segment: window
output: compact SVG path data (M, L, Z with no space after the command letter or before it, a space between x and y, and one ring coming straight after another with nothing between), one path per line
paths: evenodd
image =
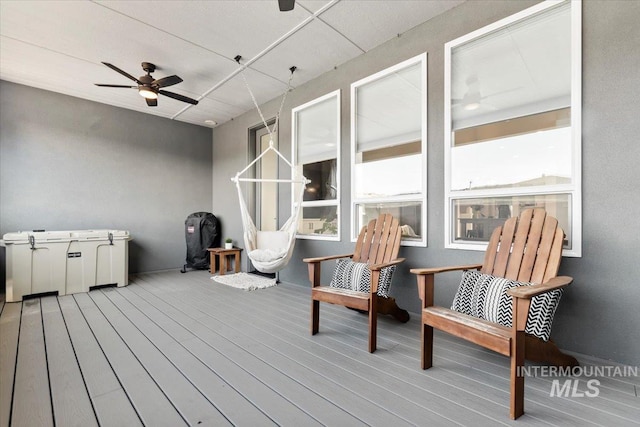
M398 219L402 226L403 245L426 246L426 85L427 79L426 54L422 54L352 84L351 88L352 190L352 240L356 240L361 227L381 213L389 213Z
M580 3L572 1L559 2L544 2L503 20L445 44L445 247L484 250L494 228L527 207L541 207L558 219L566 234L564 255L581 256L581 90Z
M294 162L305 177L311 181L307 186L303 197L297 237L302 238L333 240L340 240L339 214L340 188L339 184L340 168L339 154L340 140L340 110L339 106L340 92L339 90L292 109L293 139L293 156Z

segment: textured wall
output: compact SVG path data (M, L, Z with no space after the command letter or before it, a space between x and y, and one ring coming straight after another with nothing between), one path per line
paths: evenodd
M184 236L184 221L188 214L197 211L210 211L212 206L211 155L211 130L206 128L2 81L0 87L0 234L21 230L44 229L49 230L110 228L129 230L133 238L130 244L130 273L180 267L184 263L186 248Z
M575 276L575 281L564 296L556 317L553 336L562 348L619 362L640 365L640 335L638 331L640 291L637 282L640 242L637 221L640 216L639 168L640 146L638 142L640 101L637 86L640 61L640 1L584 0L583 8L583 258L564 258L560 274ZM444 43L535 4L535 1L477 1L468 2L391 40L384 44L296 89L289 94L280 129L280 149L289 156L291 148L291 108L337 89L341 89L342 129L342 242L323 242L298 240L292 261L280 274L281 280L309 287L306 266L301 262L302 257L350 252L354 245L348 241L350 210L350 152L350 83L425 51L428 55L428 248L402 248L400 254L408 259L394 278L392 292L402 306L415 313L419 310L415 279L408 271L411 267L452 265L481 262L482 252L444 249L443 222L444 211L443 138ZM218 210L227 225L226 233L241 240L241 228L237 203L227 203L233 189L228 179L247 162L247 129L260 121L258 115L252 111L214 130L214 200L225 200ZM438 279L437 304L450 305L460 274L448 273ZM290 199L288 195L280 200L280 220L285 220L290 215ZM267 117L273 117L279 102L274 100L263 106ZM328 264L323 275L328 281L332 268Z

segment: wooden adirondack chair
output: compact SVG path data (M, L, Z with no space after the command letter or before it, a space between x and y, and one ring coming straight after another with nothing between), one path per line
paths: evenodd
M315 335L319 329L319 306L320 301L341 305L364 312L368 312L369 320L369 352L375 352L376 344L377 313L390 314L400 321L405 322L409 320L409 313L398 307L393 298L383 298L377 295L377 286L381 271L385 267L396 265L404 261L404 258L397 258L401 239L401 230L398 224L398 220L387 214L383 214L363 227L359 235L354 253L348 254L303 259L308 264L309 278L312 286L311 323L311 334ZM355 262L367 263L371 272L370 292L361 292L328 286L321 286L321 262L335 259L350 258Z
M543 209L526 209L520 216L508 219L503 226L496 228L490 239L483 264L441 268L425 268L411 269L412 273L416 274L420 297L422 301L422 347L421 365L424 370L432 366L433 346L433 327L442 330L507 356L511 358L510 415L514 420L524 413L524 377L520 368L524 365L525 357L530 360L551 363L558 366L575 366L579 363L574 357L562 354L552 341L546 341L524 333L532 297L555 289L559 289L569 285L573 279L565 276L556 276L560 265L564 235L555 218L547 215ZM434 306L434 274L442 272L479 269L481 273L534 284L508 289L507 294L513 297L513 326L510 328L446 308Z

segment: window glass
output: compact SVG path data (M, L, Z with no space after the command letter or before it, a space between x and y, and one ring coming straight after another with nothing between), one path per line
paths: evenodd
M422 110L422 63L417 63L390 72L361 86L356 88L357 106L357 152L368 151L376 148L387 147L402 144L412 141L421 140L422 132L421 120Z
M340 193L339 184L339 148L340 144L339 99L340 92L336 91L293 109L292 114L293 133L294 138L293 147L295 163L299 172L309 180L303 195L302 210L298 225L298 237L339 240L339 217L338 219ZM294 191L298 191L301 187L297 187Z
M334 200L337 198L337 158L307 164L303 164L303 174L307 179L311 181L307 186L305 191L303 201Z
M301 223L299 224L298 231L301 234L321 236L334 236L338 234L338 213L337 206L317 206L313 207L303 207L302 214Z
M476 189L483 189L565 184L571 184L572 155L571 127L566 123L544 125L540 123L530 131L522 126L513 127L511 120L463 130L467 133L474 132L474 136L467 137L462 131L454 132L454 142L451 151L451 191Z
M422 220L422 203L416 201L412 202L384 203L374 203L360 204L356 205L358 218L358 222L361 226L365 226L370 220L375 219L381 214L390 214L398 219L401 228L403 240L418 242L422 241L423 232L421 228Z
M452 240L460 242L468 241L477 242L488 242L494 229L504 224L505 220L510 217L517 216L524 210L530 208L543 208L550 215L558 219L559 224L565 233L564 249L571 249L570 245L572 233L572 228L569 219L571 215L571 194L541 194L534 195L464 199L452 200L453 223L456 225L452 228Z
M545 10L537 11L541 7L529 9L533 14L515 21L506 23L494 30L455 45L450 51L452 64L451 85L452 126L454 130L526 116L567 107L571 105L571 49L571 6L569 1L558 6L548 3Z
M517 216L524 207L544 207L550 215L556 217L567 235L565 255L581 256L581 214L580 153L581 149L580 2L559 2L544 2L446 44L445 49L445 103L448 107L445 113L445 239L445 247L484 250L492 230L510 216Z
M398 218L403 228L403 245L426 245L426 189L426 55L421 55L403 62L352 84L352 239L355 240L362 226L380 213L390 213Z
M423 188L421 181L423 166L422 162L421 143L390 147L388 150L380 149L357 154L358 157L355 164L355 193L357 198L373 198L396 196L407 194L420 194ZM390 171L385 173L380 171Z

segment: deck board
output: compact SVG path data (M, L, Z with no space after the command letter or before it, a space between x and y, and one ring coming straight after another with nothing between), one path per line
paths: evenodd
M12 402L15 370L21 315L22 304L5 304L0 315L0 427L6 427L9 425Z
M49 381L43 330L40 299L24 301L23 305L15 375L14 394L11 416L11 425L16 427L45 426L54 425L49 388Z
M162 391L165 396L171 401L172 405L189 425L205 424L228 425L229 423L188 379L175 367L162 351L153 343L151 338L142 333L135 324L125 317L121 311L107 298L106 293L113 293L116 288L108 288L104 291L89 292L89 295L98 308L129 349L134 357L142 364L147 372ZM156 343L166 349L167 345Z
M287 308L278 309L277 305L279 298L275 297L273 303L268 305L275 321L273 322L264 321L264 316L252 309L251 305L241 301L236 302L235 310L221 314L213 313L219 320L226 319L236 324L244 324L242 330L249 331L254 339L273 331L277 331L270 340L272 349L277 350L285 357L289 357L309 369L332 380L351 393L356 394L369 401L378 404L382 396L394 415L412 424L431 422L443 425L457 422L445 415L455 410L459 418L474 419L477 424L495 425L501 422L495 419L488 419L480 412L461 407L450 400L408 381L401 380L392 365L386 365L381 369L377 368L378 353L384 352L383 347L373 355L368 352L365 343L360 348L344 346L330 347L324 345L321 336L310 337L307 322ZM207 312L206 291L196 300L201 302L202 310ZM233 306L233 293L224 305ZM415 376L415 370L411 370L406 378ZM423 406L428 399L428 408ZM308 312L303 319L307 320ZM437 410L429 409L437 406ZM362 330L366 332L366 325Z
M88 294L74 294L74 297L92 331L99 343L118 379L127 393L143 423L147 425L186 425L185 420L181 417L164 392L154 381L145 368L130 350L99 309Z
M93 407L101 426L141 426L141 421L128 397L117 378L78 306L72 295L58 297L59 305L67 327L76 355L76 359L84 378L86 388ZM115 412L113 408L119 408Z
M213 310L206 300L208 294L197 287L188 303L192 310L196 309L209 315L204 321L207 326L230 337L249 351L281 370L286 370L294 379L316 389L324 398L342 406L365 423L381 423L387 425L407 425L427 421L426 415L434 416L421 411L414 405L410 404L394 393L386 393L374 384L349 370L327 362L323 359L280 338L280 330L275 335L272 331L278 330L277 324L283 321L277 312L271 310L256 316L233 305L233 299L227 304L218 297L217 310ZM319 382L320 377L325 381L326 386L321 389ZM221 307L234 307L233 311L220 310ZM445 426L446 419L438 418L439 423ZM381 398L387 402L384 409L380 404ZM252 316L253 320L245 320L246 316ZM312 385L308 379L316 379Z
M263 422L265 417L263 413L241 395L234 393L229 384L220 378L209 366L223 371L229 368L222 359L209 358L210 365L203 363L202 359L206 359L206 350L201 352L193 351L194 348L198 348L198 337L190 333L187 329L179 330L178 336L182 339L178 341L150 320L162 319L163 314L157 310L151 311L148 306L146 312L151 318L140 312L131 302L137 302L139 306L143 301L129 290L125 289L120 292L104 292L141 331L154 343L185 377L189 378L193 385L211 402L215 402L216 410L221 412L232 423L238 425L248 425ZM172 327L173 332L179 328ZM191 334L191 338L186 337Z
M310 287L283 283L269 289L247 292L215 283L204 270L181 274L176 270L132 276L128 287L101 289L75 295L44 297L0 306L0 427L67 425L135 426L220 425L338 426L466 425L482 426L509 425L509 366L506 358L446 334L436 333L434 367L423 372L419 367L419 317L415 313L406 325L382 315L378 323L378 351L369 354L366 316L339 306L321 303L320 332L312 337L309 332ZM640 399L636 396L637 378L601 378L601 395L596 398L550 397L551 378L526 378L525 413L516 423L526 426L640 425ZM585 359L586 364L602 365L606 362Z
M56 297L41 298L41 304L44 332L46 343L46 353L49 370L51 398L57 425L84 427L99 426L68 334L58 302Z
M173 319L196 334L199 338L185 341L185 345L190 351L204 362L229 384L233 384L234 389L240 397L246 398L264 411L269 418L282 424L288 419L294 421L304 413L313 418L329 424L347 419L349 415L338 407L331 407L321 400L310 410L302 411L298 405L313 399L317 400L317 396L269 365L260 360L254 358L234 343L217 334L184 313L140 288L130 289L157 307L163 313L170 314ZM242 410L242 405L234 404Z
M243 357L243 367L256 376L262 376L266 365L281 373L284 369L288 377L307 389L315 391L315 396L309 395L312 400L303 400L308 412L313 413L315 418L322 419L325 423L330 423L332 414L338 412L338 416L335 421L348 421L355 426L357 414L350 415L337 405L333 407L327 405L322 396L330 395L339 400L344 404L352 401L359 402L362 406L363 417L372 419L376 416L387 417L387 413L369 402L361 402L354 396L326 379L316 376L312 372L278 353L271 350L259 341L247 338L244 334L222 323L216 323L203 311L194 309L193 303L184 303L181 297L168 303L186 314L193 313L198 322L190 327L209 342L214 342L227 353L234 356L234 358ZM152 285L143 288L158 291L162 287L156 282ZM287 392L291 398L296 398L290 392L283 388L278 391L283 393ZM328 412L321 413L316 405ZM261 338L267 340L271 339L268 335ZM314 405L309 405L309 402L318 402ZM302 391L298 385L298 391ZM228 347L227 343L233 344Z

